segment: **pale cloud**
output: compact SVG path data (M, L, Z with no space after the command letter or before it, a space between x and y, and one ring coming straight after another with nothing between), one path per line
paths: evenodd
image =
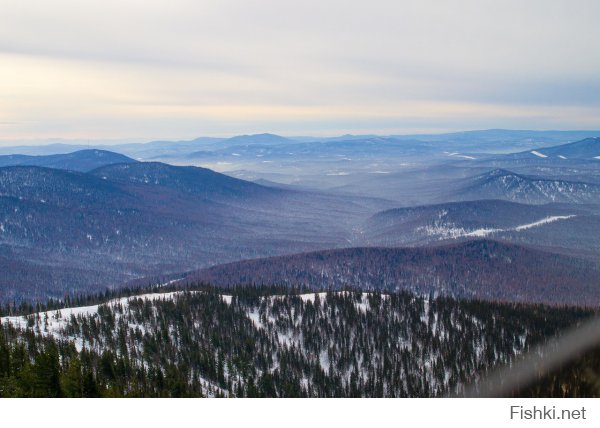
M186 138L202 135L229 135L242 132L261 132L330 134L338 132L393 133L490 127L521 128L600 128L600 28L595 21L600 14L599 1L381 1L295 1L275 0L65 1L0 0L0 139L60 137L89 138Z

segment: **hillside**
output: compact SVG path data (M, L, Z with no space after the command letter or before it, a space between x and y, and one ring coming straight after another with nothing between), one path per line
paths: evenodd
M559 203L587 203L598 204L600 200L600 185L591 183L537 177L518 174L504 169L496 169L489 172L464 180L462 187L449 196L453 200L501 199L519 203L532 204Z
M567 220L574 217L581 212L573 208L555 205L528 205L499 200L472 201L448 203L387 210L376 214L365 222L363 233L371 240L378 242L387 239L389 243L408 242L433 242L441 240L485 236L511 230L522 231L556 221Z
M132 185L141 188L166 188L184 194L188 194L203 200L217 200L223 198L231 200L238 199L254 200L261 197L276 196L283 193L270 188L215 172L209 169L197 167L173 166L167 164L155 162L141 162L139 163L110 165L93 170L90 174L101 179L124 185Z
M84 173L39 167L21 166L0 168L0 197L10 200L14 200L24 204L42 204L48 207L85 207L97 204L119 204L123 198L128 196L126 192L116 184Z
M599 306L600 269L597 263L509 244L484 240L477 240L463 243L436 247L406 248L353 248L323 251L229 263L189 273L179 284L204 282L222 286L253 284L276 284L338 289L345 287L355 287L365 290L407 290L421 294L447 295L463 298L475 298L496 301L527 302Z
M559 204L530 205L498 200L481 200L475 201L456 202L387 210L373 215L360 228L361 244L371 246L411 246L447 243L467 240L475 238L485 238L545 248L571 255L577 254L595 259L600 252L600 236L588 232L600 226L600 216L597 209L588 206Z
M572 308L556 308L458 301L445 298L428 299L405 293L384 294L355 292L290 295L274 289L275 295L254 289L233 290L233 295L224 295L206 288L201 291L163 293L119 298L100 305L66 308L19 317L0 317L0 355L8 357L0 360L0 397L187 397L210 396L239 397L432 397L460 393L466 386L477 382L491 368L509 363L518 355L569 326L577 325L592 313ZM512 393L546 397L598 396L591 381L582 380L582 376L598 358L597 352L587 365L574 366L559 375L559 389L554 382L543 382L528 391Z
M0 301L44 299L48 297L61 297L66 293L88 292L108 287L117 287L134 278L178 272L236 260L342 246L351 238L351 227L386 205L374 200L343 197L270 188L226 176L203 168L170 166L158 163L136 163L106 166L88 173L22 166L0 168L0 262L7 267L0 279ZM344 214L342 220L332 217L332 213Z
M600 159L600 137L591 137L582 140L550 147L545 147L539 148L525 152L518 153L510 156L513 158L529 158L534 157L551 160L552 158L556 158L564 160L571 159L586 159L584 160Z

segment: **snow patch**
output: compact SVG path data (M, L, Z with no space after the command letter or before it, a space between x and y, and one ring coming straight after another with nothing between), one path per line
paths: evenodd
M489 235L495 233L503 231L502 229L491 228L489 229L482 228L475 230L464 235L464 236L469 237L484 237Z
M257 308L246 313L248 317L258 329L263 327L261 320L260 322L260 316Z
M575 215L568 215L564 216L550 216L535 222L519 226L513 229L516 231L520 231L529 229L535 227L550 223L560 220L564 220L569 219L575 217Z
M55 335L60 337L64 329L73 316L77 318L79 316L97 316L99 306L104 306L113 307L119 305L127 307L131 301L136 299L149 300L171 300L177 295L182 293L182 291L162 293L151 293L121 298L111 300L105 303L96 305L77 307L65 308L36 313L24 316L7 316L0 318L0 324L10 323L17 328L25 329L29 327L29 319L33 320L38 319L40 331L45 336ZM80 338L75 338L75 345L80 352L83 347L83 340Z
M485 237L492 234L502 232L509 232L514 231L518 232L562 220L566 220L577 216L575 215L566 215L562 216L550 216L531 223L516 226L516 227L502 229L500 228L480 228L475 230L469 231L461 227L456 227L451 224L440 224L437 220L434 225L421 226L416 229L417 232L424 232L428 236L439 236L439 240L446 239L457 239L463 237ZM437 216L440 219L444 216Z
M537 151L534 150L530 152L532 154L541 158L547 158L548 156L541 153Z
M319 297L319 299L325 299L327 294L326 292L322 292L320 293L316 293L300 294L299 296L303 301L305 303L309 302L314 303L317 294Z
M469 159L473 160L477 158L471 156L465 155L463 155L458 152L454 152L452 153L448 153L448 156L460 158Z

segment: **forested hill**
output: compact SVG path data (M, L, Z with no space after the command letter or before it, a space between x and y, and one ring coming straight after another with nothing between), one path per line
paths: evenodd
M508 362L537 343L591 315L591 311L574 308L560 308L421 297L405 292L389 294L354 292L336 292L297 295L265 293L263 288L244 287L225 296L214 290L182 291L117 299L106 304L44 312L24 317L2 318L0 328L0 396L40 397L119 396L160 397L204 396L257 397L427 397L460 393L466 385L477 381L491 368ZM575 364L562 372L548 375L523 393L535 396L598 396L594 387L599 359L597 352L586 356L583 364Z
M204 282L224 286L255 284L281 284L326 289L330 288L337 289L350 286L366 290L409 290L422 295L435 294L449 295L461 298L475 298L496 301L531 302L553 304L568 304L590 306L600 306L600 269L597 263L510 244L486 240L476 240L463 243L433 247L407 248L361 248L339 249L243 261L216 266L190 273L178 283Z
M42 156L14 155L6 155L0 156L0 167L9 166L35 166L84 172L87 172L100 167L113 164L124 163L135 163L136 161L124 155L110 151L94 149L81 150L70 153L62 154L55 154Z
M175 273L236 260L343 246L352 238L352 227L390 203L361 198L270 188L198 167L178 167L155 162L134 162L105 166L86 173L31 166L0 167L0 302L43 301L49 297L61 298L66 294L80 294L118 287L134 278Z

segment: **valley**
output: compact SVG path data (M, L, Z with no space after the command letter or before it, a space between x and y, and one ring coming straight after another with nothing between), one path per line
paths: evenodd
M343 136L338 138L284 137L268 134L114 146L115 152L91 148L68 152L66 146L42 147L0 157L0 397L424 397L461 396L499 368L515 362L566 329L581 324L598 312L600 301L600 139L580 134L492 130L434 136ZM511 391L512 396L553 397L595 396L597 349L591 350L558 371L540 371L532 385Z
M589 230L600 228L600 162L595 159L600 140L593 138L559 144L564 135L484 131L475 134L409 137L347 136L331 139L287 138L269 134L245 135L229 139L202 138L187 142L157 142L119 147L122 153L91 148L65 154L40 152L0 156L0 208L0 265L4 266L0 286L0 302L35 301L118 288L127 284L153 283L164 277L183 276L192 271L244 260L345 248L432 248L484 238L498 242L504 252L537 251L581 259L592 278L595 274L594 263L600 253L600 238ZM232 161L229 176L201 166L182 166L185 159L205 165ZM533 136L539 135L555 144L545 149ZM517 154L494 154L500 147L517 149ZM211 278L231 285L233 277L225 275ZM367 270L367 287L380 272ZM420 281L438 283L441 278L424 276ZM268 282L281 278L275 268ZM391 284L398 279L395 274L383 282ZM469 282L459 276L451 281ZM164 162L143 160L143 156Z

